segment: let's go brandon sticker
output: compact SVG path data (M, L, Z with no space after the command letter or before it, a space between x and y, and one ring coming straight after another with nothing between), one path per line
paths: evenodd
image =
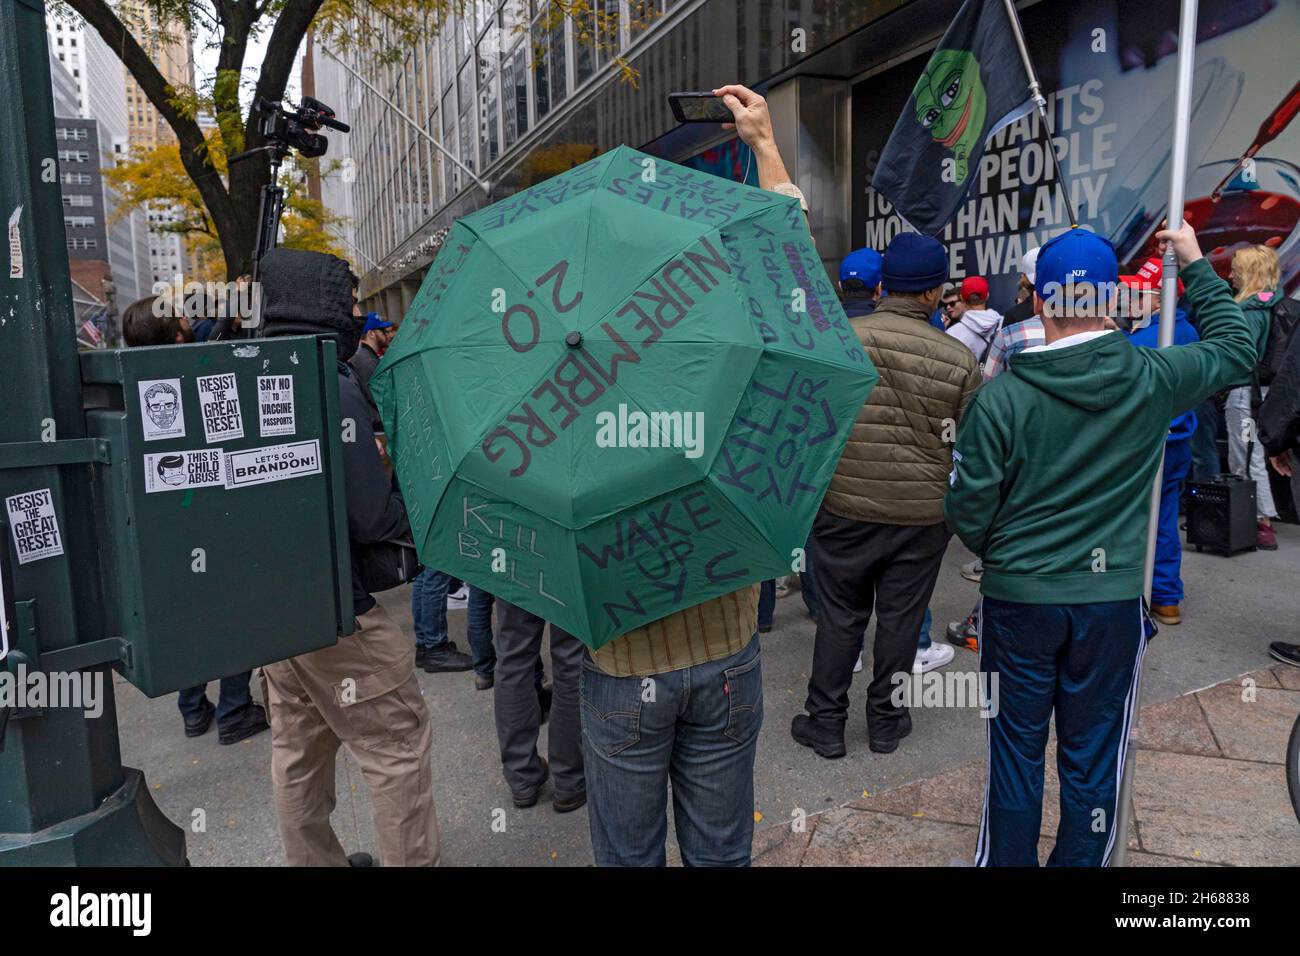
M244 450L226 453L226 488L230 489L285 480L320 473L321 467L319 439Z

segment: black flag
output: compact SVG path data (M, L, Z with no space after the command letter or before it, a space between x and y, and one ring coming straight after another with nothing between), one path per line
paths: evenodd
M976 178L988 136L1033 109L1025 67L1018 50L1004 0L966 0L927 64L884 149L874 175L873 185L918 232L934 235L941 232L965 200L972 181Z

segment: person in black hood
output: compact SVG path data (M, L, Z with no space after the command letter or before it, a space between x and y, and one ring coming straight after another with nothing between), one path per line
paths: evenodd
M328 820L334 805L335 757L340 743L348 747L371 789L375 837L383 866L436 865L440 853L432 789L431 734L428 712L415 676L412 643L361 582L359 555L365 546L410 536L409 525L401 495L393 488L376 443L370 406L347 361L357 348L362 327L352 314L352 281L347 263L335 256L302 250L272 249L261 262L262 310L265 336L308 335L330 337L337 343L344 480L352 561L355 631L332 646L264 667L263 672L272 728L272 777L281 834L289 865L365 865L364 853L348 858Z
M1300 511L1300 332L1293 332L1282 356L1280 367L1275 369L1271 385L1259 411L1258 437L1271 464L1279 474L1289 478L1296 508ZM1270 653L1275 659L1294 666L1300 666L1300 643L1275 642L1270 645Z

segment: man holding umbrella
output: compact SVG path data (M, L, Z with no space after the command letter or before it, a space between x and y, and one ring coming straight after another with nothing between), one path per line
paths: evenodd
M587 803L596 861L603 865L663 865L670 784L681 857L689 865L747 865L753 831L753 768L763 703L755 583L798 568L812 519L856 414L878 376L840 307L808 231L802 199L782 163L762 96L730 85L713 92L727 104L739 136L752 149L762 191L621 146L457 220L372 382L423 561L491 591L502 602L495 698L505 766L522 754L529 774L510 783L518 804L532 803L550 771L560 811ZM553 688L549 769L535 752L537 709L531 667L545 622L552 624Z
M750 861L753 832L753 768L763 709L762 669L758 631L758 585L752 585L664 618L615 639L587 656L583 664L581 688L584 755L590 799L588 810L594 856L601 866L662 866L665 861L667 791L671 780L678 844L686 866L746 866ZM802 195L791 182L777 148L765 98L741 85L729 85L714 91L733 112L737 134L753 150L761 187L799 198L807 212ZM615 714L639 711L635 740Z
M1111 325L1119 276L1115 251L1106 239L1075 227L1042 247L1035 272L1035 310L1043 319L1046 345L1024 349L1004 373L978 391L958 432L945 511L947 523L983 561L979 668L990 700L988 779L976 864L1036 866L1041 818L1045 748L1054 711L1061 794L1060 822L1050 865L1108 865L1120 835L1115 820L1130 725L1137 705L1137 677L1150 630L1142 604L1149 504L1171 419L1190 410L1205 396L1246 375L1255 362L1255 343L1231 291L1203 257L1191 226L1156 233L1177 255L1190 304L1201 320L1201 343L1157 349L1133 348Z

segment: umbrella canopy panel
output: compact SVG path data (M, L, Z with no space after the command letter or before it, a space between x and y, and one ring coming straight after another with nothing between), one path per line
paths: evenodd
M565 627L595 647L626 631L793 567L858 411L876 380L875 371L844 316L795 201L621 148L464 218L453 227L372 383L423 560Z

